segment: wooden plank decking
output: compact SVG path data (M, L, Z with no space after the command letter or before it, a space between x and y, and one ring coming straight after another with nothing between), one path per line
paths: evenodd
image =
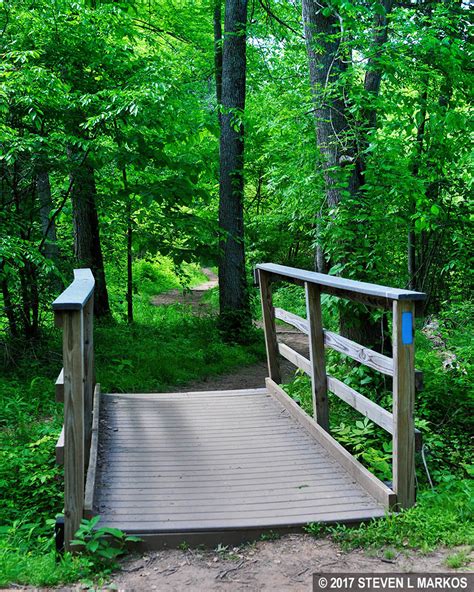
M172 535L188 540L188 535L206 535L218 543L224 533L300 527L309 522L355 522L385 515L384 507L363 489L327 449L310 434L266 388L241 391L154 394L131 394L101 395L98 471L94 499L95 510L101 515L101 525L119 527L128 533L166 537Z

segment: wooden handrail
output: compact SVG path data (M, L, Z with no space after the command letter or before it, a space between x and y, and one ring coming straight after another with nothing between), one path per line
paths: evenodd
M90 269L75 269L74 280L53 303L56 325L63 329L63 368L56 382L57 399L64 401L64 418L63 437L58 446L59 458L63 449L64 477L64 489L65 542L68 549L84 515L84 502L85 472L87 468L91 441L93 394L95 383L94 367L93 334L94 277Z
M93 295L95 282L91 269L74 269L74 281L61 293L59 297L55 299L52 305L54 311L77 310L82 310Z
M315 284L319 286L322 292L349 299L362 302L369 305L387 308L391 308L393 301L415 301L421 303L427 298L425 293L399 289L339 277L270 263L257 264L256 269L263 271L270 275L273 281L285 281L299 285L310 284Z
M255 275L260 286L269 376L274 383L280 382L279 353L304 370L311 378L313 401L313 413L318 426L329 432L327 391L328 389L381 426L393 435L393 484L399 507L410 507L415 502L415 433L413 412L414 408L415 382L414 351L414 317L418 303L422 304L427 296L423 293L372 284L269 263L257 265ZM323 330L321 316L321 292L393 311L393 359L373 351L337 334ZM359 393L326 373L324 347L329 347L385 374L393 376L393 413L388 412ZM307 320L281 309L274 309L272 302L272 282L284 281L303 286L305 290L307 313ZM275 322L276 317L290 323L309 336L310 360L285 345L278 343ZM422 373L417 373L420 384Z

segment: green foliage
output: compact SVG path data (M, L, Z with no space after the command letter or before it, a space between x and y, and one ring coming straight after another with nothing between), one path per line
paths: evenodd
M447 480L435 491L426 491L420 494L416 506L396 514L389 514L385 518L366 523L357 528L343 526L323 527L319 524L309 524L307 531L319 537L322 533L328 534L345 549L390 546L397 549L412 548L427 551L441 545L446 546L472 545L474 541L474 525L472 519L474 486L472 481Z
M2 581L51 585L90 576L90 559L67 556L56 566L51 548L51 517L61 508L62 472L53 462L53 448L62 423L60 407L53 403L52 385L61 365L59 332L52 330L51 300L70 279L73 257L71 175L86 162L93 172L101 241L113 318L96 326L96 369L104 390L120 392L157 391L261 360L264 348L258 338L248 347L222 342L216 317L205 313L195 317L187 305L151 306L150 298L169 289L186 289L204 280L199 262L214 263L218 257L218 114L213 78L214 45L211 7L208 2L44 0L0 2L0 287L0 325L4 361L0 373L1 498L0 503ZM334 32L347 69L327 82L327 98L343 97L349 126L337 141L349 153L352 145L364 163L362 190L354 197L347 186L354 162L332 172L342 199L336 204L327 199L322 158L315 141L313 100L308 77L306 48L301 39L300 8L293 3L275 3L278 19L270 18L263 5L256 2L249 24L246 112L237 114L246 131L245 168L245 240L248 266L266 260L313 269L315 245L323 247L331 272L390 285L407 286L407 233L412 232L416 253L416 285L430 294L426 310L431 316L417 339L417 366L424 371L425 388L416 400L416 423L423 433L427 465L436 486L451 478L450 491L464 508L464 497L455 482L472 474L472 449L466 437L471 431L473 309L466 299L472 280L469 248L473 238L469 206L472 178L468 129L472 75L466 6L457 2L395 4L390 16L387 42L374 51L373 35L380 2L355 0L326 3L325 16L337 9L345 38ZM437 498L451 508L444 518L430 494L422 494L418 508L353 532L354 541L386 540L385 544L433 545L465 540L464 522L455 527L456 513L442 491ZM334 397L330 397L331 427L334 435L381 479L389 477L390 437ZM392 403L386 379L333 353L327 353L328 371L387 409ZM305 303L302 288L276 286L275 305L305 316ZM126 325L127 228L131 227L134 323ZM311 414L311 396L307 378L298 374L287 390ZM323 296L324 325L337 330L341 308L331 296ZM362 82L373 67L383 72L379 94L364 90ZM40 174L49 179L51 202L44 207L37 185ZM218 309L217 289L205 296L211 314ZM367 130L364 115L375 107L376 128ZM250 292L253 318L261 314L256 290ZM422 488L427 480L419 462L418 481ZM45 223L57 236L47 237Z
M91 567L98 568L104 567L111 569L117 566L117 558L125 553L127 544L141 541L140 537L126 535L121 529L106 527L97 527L100 520L100 516L96 516L90 520L83 519L80 526L75 535L75 538L71 541L71 545L76 546L82 555L87 557L91 563Z
M471 433L472 381L473 322L472 305L468 303L447 307L438 317L429 319L424 328L417 333L416 352L416 366L424 372L424 390L416 395L415 406L415 425L421 430L424 444L424 452L431 478L437 483L442 482L446 475L454 475L460 478L472 477L472 443L465 435ZM330 394L330 415L331 431L335 438L349 450L382 480L391 480L391 437L385 432L335 396ZM365 366L353 363L335 352L326 351L327 371L386 409L391 409L392 397L384 378ZM309 415L313 414L310 381L305 374L298 372L292 382L284 387ZM419 459L417 476L421 485L428 482L424 467Z
M463 549L447 557L445 561L446 566L452 569L459 569L467 566L470 564L471 560L472 547L466 548L468 549Z

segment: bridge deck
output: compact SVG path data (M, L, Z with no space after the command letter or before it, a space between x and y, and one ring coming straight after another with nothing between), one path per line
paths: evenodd
M383 505L362 488L330 452L265 388L241 391L154 394L123 394L101 395L98 468L94 497L94 510L101 515L101 525L117 527L129 533L172 540L210 540L217 543L230 533L235 534L266 529L296 528L311 522L355 522L385 515Z

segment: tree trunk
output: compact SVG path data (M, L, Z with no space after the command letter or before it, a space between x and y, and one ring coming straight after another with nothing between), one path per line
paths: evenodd
M3 300L3 309L8 321L9 332L12 337L18 337L18 328L15 313L15 308L12 301L7 277L3 270L4 262L0 263L1 284Z
M232 340L245 340L247 330L250 326L250 312L245 265L243 210L244 185L243 170L244 134L242 118L245 105L246 77L246 36L247 0L226 0L226 6L222 77L222 101L223 111L221 121L220 154L220 186L219 215L220 245L219 280L220 312L221 325L225 338Z
M108 297L100 238L98 217L96 205L96 187L93 166L86 160L81 164L77 154L70 150L69 155L74 164L78 165L72 174L74 178L74 184L71 194L73 214L74 248L74 252L77 263L80 267L86 267L91 269L96 281L95 289L94 312L97 317L110 315L110 309Z
M133 270L132 265L133 255L132 248L133 238L132 215L132 211L131 196L129 191L126 167L123 167L122 172L123 187L127 201L127 279L127 293L126 297L127 305L127 320L129 324L133 323Z
M51 196L51 189L48 171L40 171L36 177L36 189L40 207L40 221L43 234L46 238L44 245L44 253L45 257L56 262L59 254L57 243L55 220L51 220L51 213L53 208Z
M343 60L340 51L340 36L334 33L340 28L338 17L334 14L324 17L321 5L315 0L302 0L304 32L309 63L310 79L313 99L317 144L323 158L322 163L325 185L325 190L328 206L333 207L340 202L341 196L338 180L338 170L341 164L344 150L340 138L347 129L347 123L345 115L345 106L341 93L332 92L339 75L347 69L347 65Z
M223 49L222 44L222 9L221 11L222 0L214 0L214 11L213 15L214 29L214 49L215 71L216 92L216 96L218 108L218 117L219 125L221 125L222 80Z
M346 185L352 199L357 201L362 198L360 190L364 182L364 164L361 147L350 141L350 121L351 115L341 90L337 88L340 77L347 69L347 60L341 51L342 35L342 26L336 13L327 14L322 5L315 0L302 0L304 31L308 56L313 99L317 142L321 153L327 206L332 209L341 202L341 185ZM360 306L341 304L340 313L340 331L353 340L378 350L384 349L381 325L373 322L370 312ZM371 98L379 92L382 73L378 60L387 37L387 14L377 16L374 23L373 56L370 60L364 83L365 89ZM366 109L362 111L358 127L363 143L368 144L368 136L376 124L376 112L372 101L368 101ZM318 271L327 271L327 260L322 245L318 243L315 254L315 266ZM354 244L345 244L343 248L342 260L330 263L344 263L350 260ZM382 5L387 12L391 10L393 0L381 0ZM322 225L318 215L317 228Z

